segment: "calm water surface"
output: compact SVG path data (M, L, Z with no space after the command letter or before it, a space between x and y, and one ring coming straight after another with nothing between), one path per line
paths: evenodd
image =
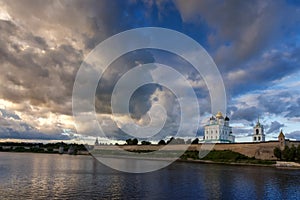
M96 160L89 156L77 156L61 155L18 153L8 153L0 152L0 199L94 199L300 199L300 170L286 170L264 167L230 166L209 164L187 163L176 162L168 167L155 172L143 174L132 174L119 172L111 169L103 165Z

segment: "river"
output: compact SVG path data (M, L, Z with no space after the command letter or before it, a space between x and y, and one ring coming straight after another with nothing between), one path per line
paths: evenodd
M165 168L154 172L142 174L135 174L120 172L109 168L100 163L91 156L79 156L48 154L20 153L14 153L0 152L0 199L102 199L300 199L300 170L294 170L278 169L270 167L235 166L225 165L192 163L176 162Z

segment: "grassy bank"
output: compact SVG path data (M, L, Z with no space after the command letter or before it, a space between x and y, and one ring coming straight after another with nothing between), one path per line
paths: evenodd
M210 161L222 163L232 163L251 164L256 164L269 165L276 164L276 161L264 160L260 160L256 159L253 157L251 158L239 153L228 150L223 150L219 151L215 150L211 150L205 157L201 158L199 158L199 151L186 151L180 158L183 160L197 160Z

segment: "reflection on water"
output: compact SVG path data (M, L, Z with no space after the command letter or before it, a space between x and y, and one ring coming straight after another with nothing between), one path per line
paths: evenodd
M8 153L0 152L0 199L104 199L127 199L131 198L136 199L168 199L172 198L177 199L289 199L295 199L300 198L300 170L284 170L262 167L229 166L221 165L189 163L174 163L170 166L161 170L155 172L143 174L136 174L122 173L111 169L101 164L96 160L88 156L52 155L48 154Z

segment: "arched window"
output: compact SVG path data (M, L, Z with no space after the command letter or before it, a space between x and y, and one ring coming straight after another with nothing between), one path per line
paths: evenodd
M259 132L259 129L256 129L256 133L258 136Z

